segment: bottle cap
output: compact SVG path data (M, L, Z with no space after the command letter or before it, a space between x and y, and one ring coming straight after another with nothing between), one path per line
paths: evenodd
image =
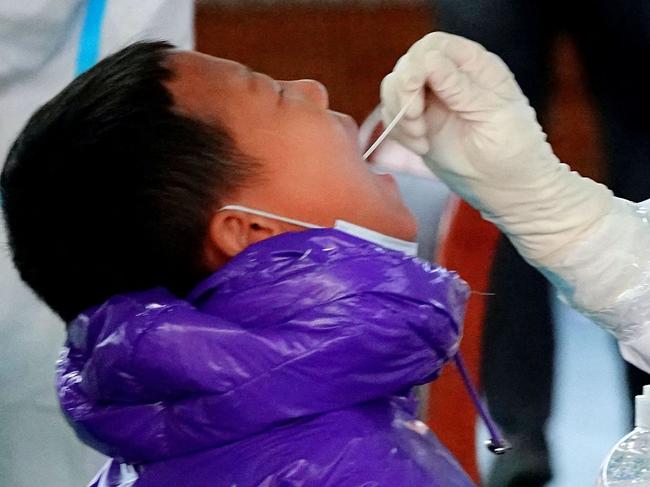
M635 399L635 426L650 429L650 385L646 385L643 389L643 395L637 395Z

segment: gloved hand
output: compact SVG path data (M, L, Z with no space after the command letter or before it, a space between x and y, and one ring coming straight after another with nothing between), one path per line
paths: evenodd
M530 105L503 61L476 43L458 36L435 31L416 42L398 62L393 71L382 82L381 93L384 120L387 124L418 90L418 95L390 136L425 157L427 164L448 186L481 212L484 218L497 224L510 238L523 256L534 264L552 268L557 255L573 242L580 240L599 219L609 211L614 198L606 187L580 176L559 161L552 151Z

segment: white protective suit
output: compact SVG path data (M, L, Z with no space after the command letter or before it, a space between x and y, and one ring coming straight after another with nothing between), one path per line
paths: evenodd
M88 68L97 60L139 39L166 39L181 47L191 48L193 44L193 2L189 0L23 0L0 2L0 154L0 165L4 161L10 145L33 111L62 89L78 72ZM37 300L20 280L11 263L4 226L0 224L0 290L0 449L0 485L16 487L38 486L65 487L84 485L93 477L103 459L78 441L60 413L54 390L54 364L64 339L64 324L50 310ZM43 245L47 247L47 236L43 235Z
M505 64L472 40L436 31L413 45L382 83L383 118L390 121L418 90L418 96L392 134L397 140L424 156L429 167L450 187L502 230L528 262L540 269L556 287L567 302L615 335L624 358L650 373L650 228L646 203L637 204L615 197L608 188L573 172L554 155L531 107Z

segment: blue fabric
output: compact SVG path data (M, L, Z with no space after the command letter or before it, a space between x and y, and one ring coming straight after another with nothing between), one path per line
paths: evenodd
M105 12L107 0L88 0L86 9L86 13L81 33L75 74L78 75L91 68L99 59L101 39L101 28Z

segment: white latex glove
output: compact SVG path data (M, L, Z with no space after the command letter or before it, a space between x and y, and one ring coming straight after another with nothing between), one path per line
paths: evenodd
M438 32L428 35L412 46L382 83L383 118L387 124L419 89L420 94L391 135L400 142L424 156L430 168L456 192L500 227L527 260L541 270L572 305L615 335L624 357L650 373L650 201L638 205L614 197L607 188L570 171L553 153L531 107L503 62L476 43L460 37Z
M581 177L559 161L552 151L530 105L503 61L473 41L442 32L435 32L424 37L412 46L382 83L381 92L384 122L389 122L418 90L420 94L391 134L393 138L425 157L427 164L448 186L481 212L484 218L497 224L511 239L522 255L535 264L552 264L555 255L569 243L578 239L611 208L612 194L606 187Z

